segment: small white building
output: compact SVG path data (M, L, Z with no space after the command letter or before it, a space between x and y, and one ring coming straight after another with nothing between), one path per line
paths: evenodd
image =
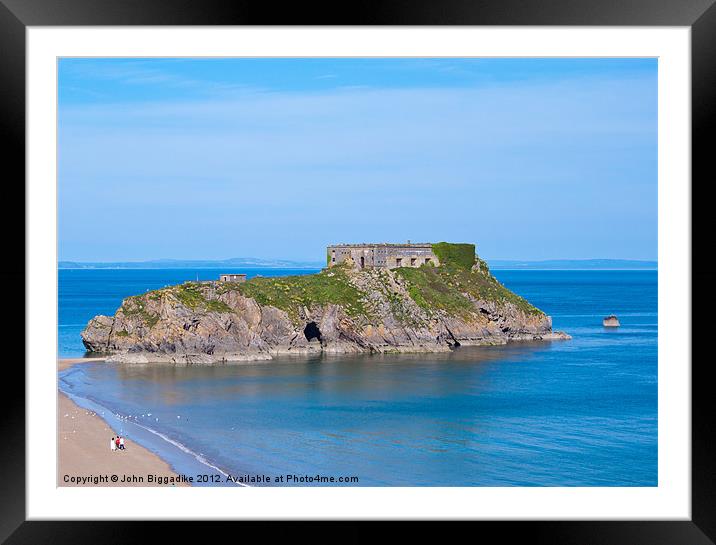
M246 282L246 274L221 274L219 280L222 282Z

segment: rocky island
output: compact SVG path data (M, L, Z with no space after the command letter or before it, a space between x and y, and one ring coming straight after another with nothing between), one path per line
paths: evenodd
M486 263L476 255L474 244L439 243L430 245L349 245L328 248L327 268L316 274L278 277L255 277L243 282L189 282L126 298L113 316L95 316L80 335L88 351L109 354L108 360L122 362L213 363L269 359L284 354L383 352L441 352L463 345L490 345L527 340L569 339L565 333L553 331L550 317L507 289L491 274Z

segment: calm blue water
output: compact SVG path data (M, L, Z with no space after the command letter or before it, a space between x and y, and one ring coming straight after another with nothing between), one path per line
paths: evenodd
M358 476L360 486L657 486L657 271L497 271L493 273L507 286L553 316L554 327L574 336L571 341L460 349L445 355L353 356L273 360L269 363L206 367L138 366L95 364L76 366L61 374L60 388L74 395L97 403L185 446L231 474ZM61 270L60 275L60 357L82 355L79 332L93 314L112 314L124 296L196 278L196 270ZM147 447L159 451L176 468L186 467L175 452L155 441ZM601 327L601 317L615 313L623 325L615 331ZM287 274L285 270L247 271L250 275ZM199 271L200 279L216 278L218 271Z

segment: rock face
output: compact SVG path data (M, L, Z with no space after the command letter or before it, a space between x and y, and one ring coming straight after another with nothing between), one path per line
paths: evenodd
M350 265L334 267L314 275L272 278L253 278L245 283L191 282L127 298L112 317L98 316L92 319L82 333L83 343L89 351L110 354L109 360L125 362L207 363L269 359L284 354L383 352L431 352L446 351L461 345L503 344L509 341L524 340L569 339L568 334L553 332L550 318L504 287L491 275L484 262L477 260L471 270L449 265L411 269L355 270Z

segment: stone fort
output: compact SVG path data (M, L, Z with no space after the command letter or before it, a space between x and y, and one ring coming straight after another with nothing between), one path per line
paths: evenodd
M353 261L355 268L381 268L418 267L425 264L440 265L439 260L433 251L433 245L429 243L409 243L403 244L379 243L347 244L332 245L327 247L327 254L328 268L343 262L349 258Z

